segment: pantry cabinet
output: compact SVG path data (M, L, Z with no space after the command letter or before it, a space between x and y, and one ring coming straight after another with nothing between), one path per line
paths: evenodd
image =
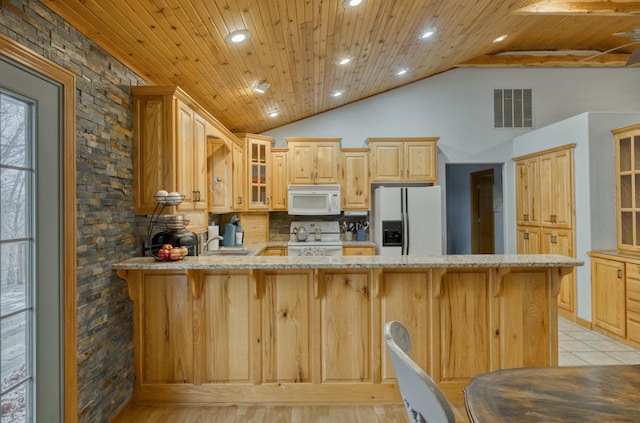
M539 157L535 156L520 160L516 164L516 188L517 196L516 207L517 225L529 225L536 226L540 224L539 213L540 194L539 173Z
M280 148L282 149L271 149L271 160L270 173L271 175L269 179L270 185L270 193L271 197L270 206L270 210L275 211L286 211L288 207L288 149Z
M370 192L371 190L369 170L369 149L341 149L341 175L340 179L342 203L342 209L346 211L366 211L370 210Z
M515 158L517 237L517 254L559 254L575 258L574 204L573 157L574 144L570 144ZM563 277L558 298L559 314L572 320L576 319L576 273L575 269L569 274Z
M573 204L573 148L569 149L561 149L557 151L553 151L540 156L540 213L541 225L546 226L560 228L572 228L574 215Z
M340 138L286 138L289 151L289 160L290 176L289 183L294 184L339 184L339 164Z
M134 146L133 150L134 172L134 207L136 214L152 214L157 203L154 196L158 190L176 191L185 196L184 202L169 211L206 211L208 189L206 163L207 144L206 121L214 119L178 87L141 86L132 88L134 99Z
M372 173L371 182L376 183L392 182L430 183L437 186L437 138L370 138L367 140L371 149Z

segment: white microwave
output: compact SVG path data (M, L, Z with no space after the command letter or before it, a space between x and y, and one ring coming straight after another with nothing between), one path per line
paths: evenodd
M337 215L341 213L340 206L341 202L339 185L288 185L288 214L293 215Z

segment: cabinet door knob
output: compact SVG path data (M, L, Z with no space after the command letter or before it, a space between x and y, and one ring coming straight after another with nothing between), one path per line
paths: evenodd
M526 231L523 235L523 237L525 240L529 240L529 233L527 232Z
M620 269L617 270L618 278L621 279L622 279L622 270Z

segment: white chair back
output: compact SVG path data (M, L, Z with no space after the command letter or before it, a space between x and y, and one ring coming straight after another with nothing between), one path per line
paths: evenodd
M455 418L453 410L445 395L431 378L408 356L411 352L411 342L409 334L405 326L396 320L385 323L384 334L386 343L392 362L402 397L411 423L455 423Z

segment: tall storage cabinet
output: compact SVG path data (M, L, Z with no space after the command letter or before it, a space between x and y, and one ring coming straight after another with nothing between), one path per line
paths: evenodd
M575 258L574 207L573 155L574 143L528 155L515 158L516 180L517 254L559 254ZM576 272L574 271L563 278L558 298L559 314L572 320L576 320Z

